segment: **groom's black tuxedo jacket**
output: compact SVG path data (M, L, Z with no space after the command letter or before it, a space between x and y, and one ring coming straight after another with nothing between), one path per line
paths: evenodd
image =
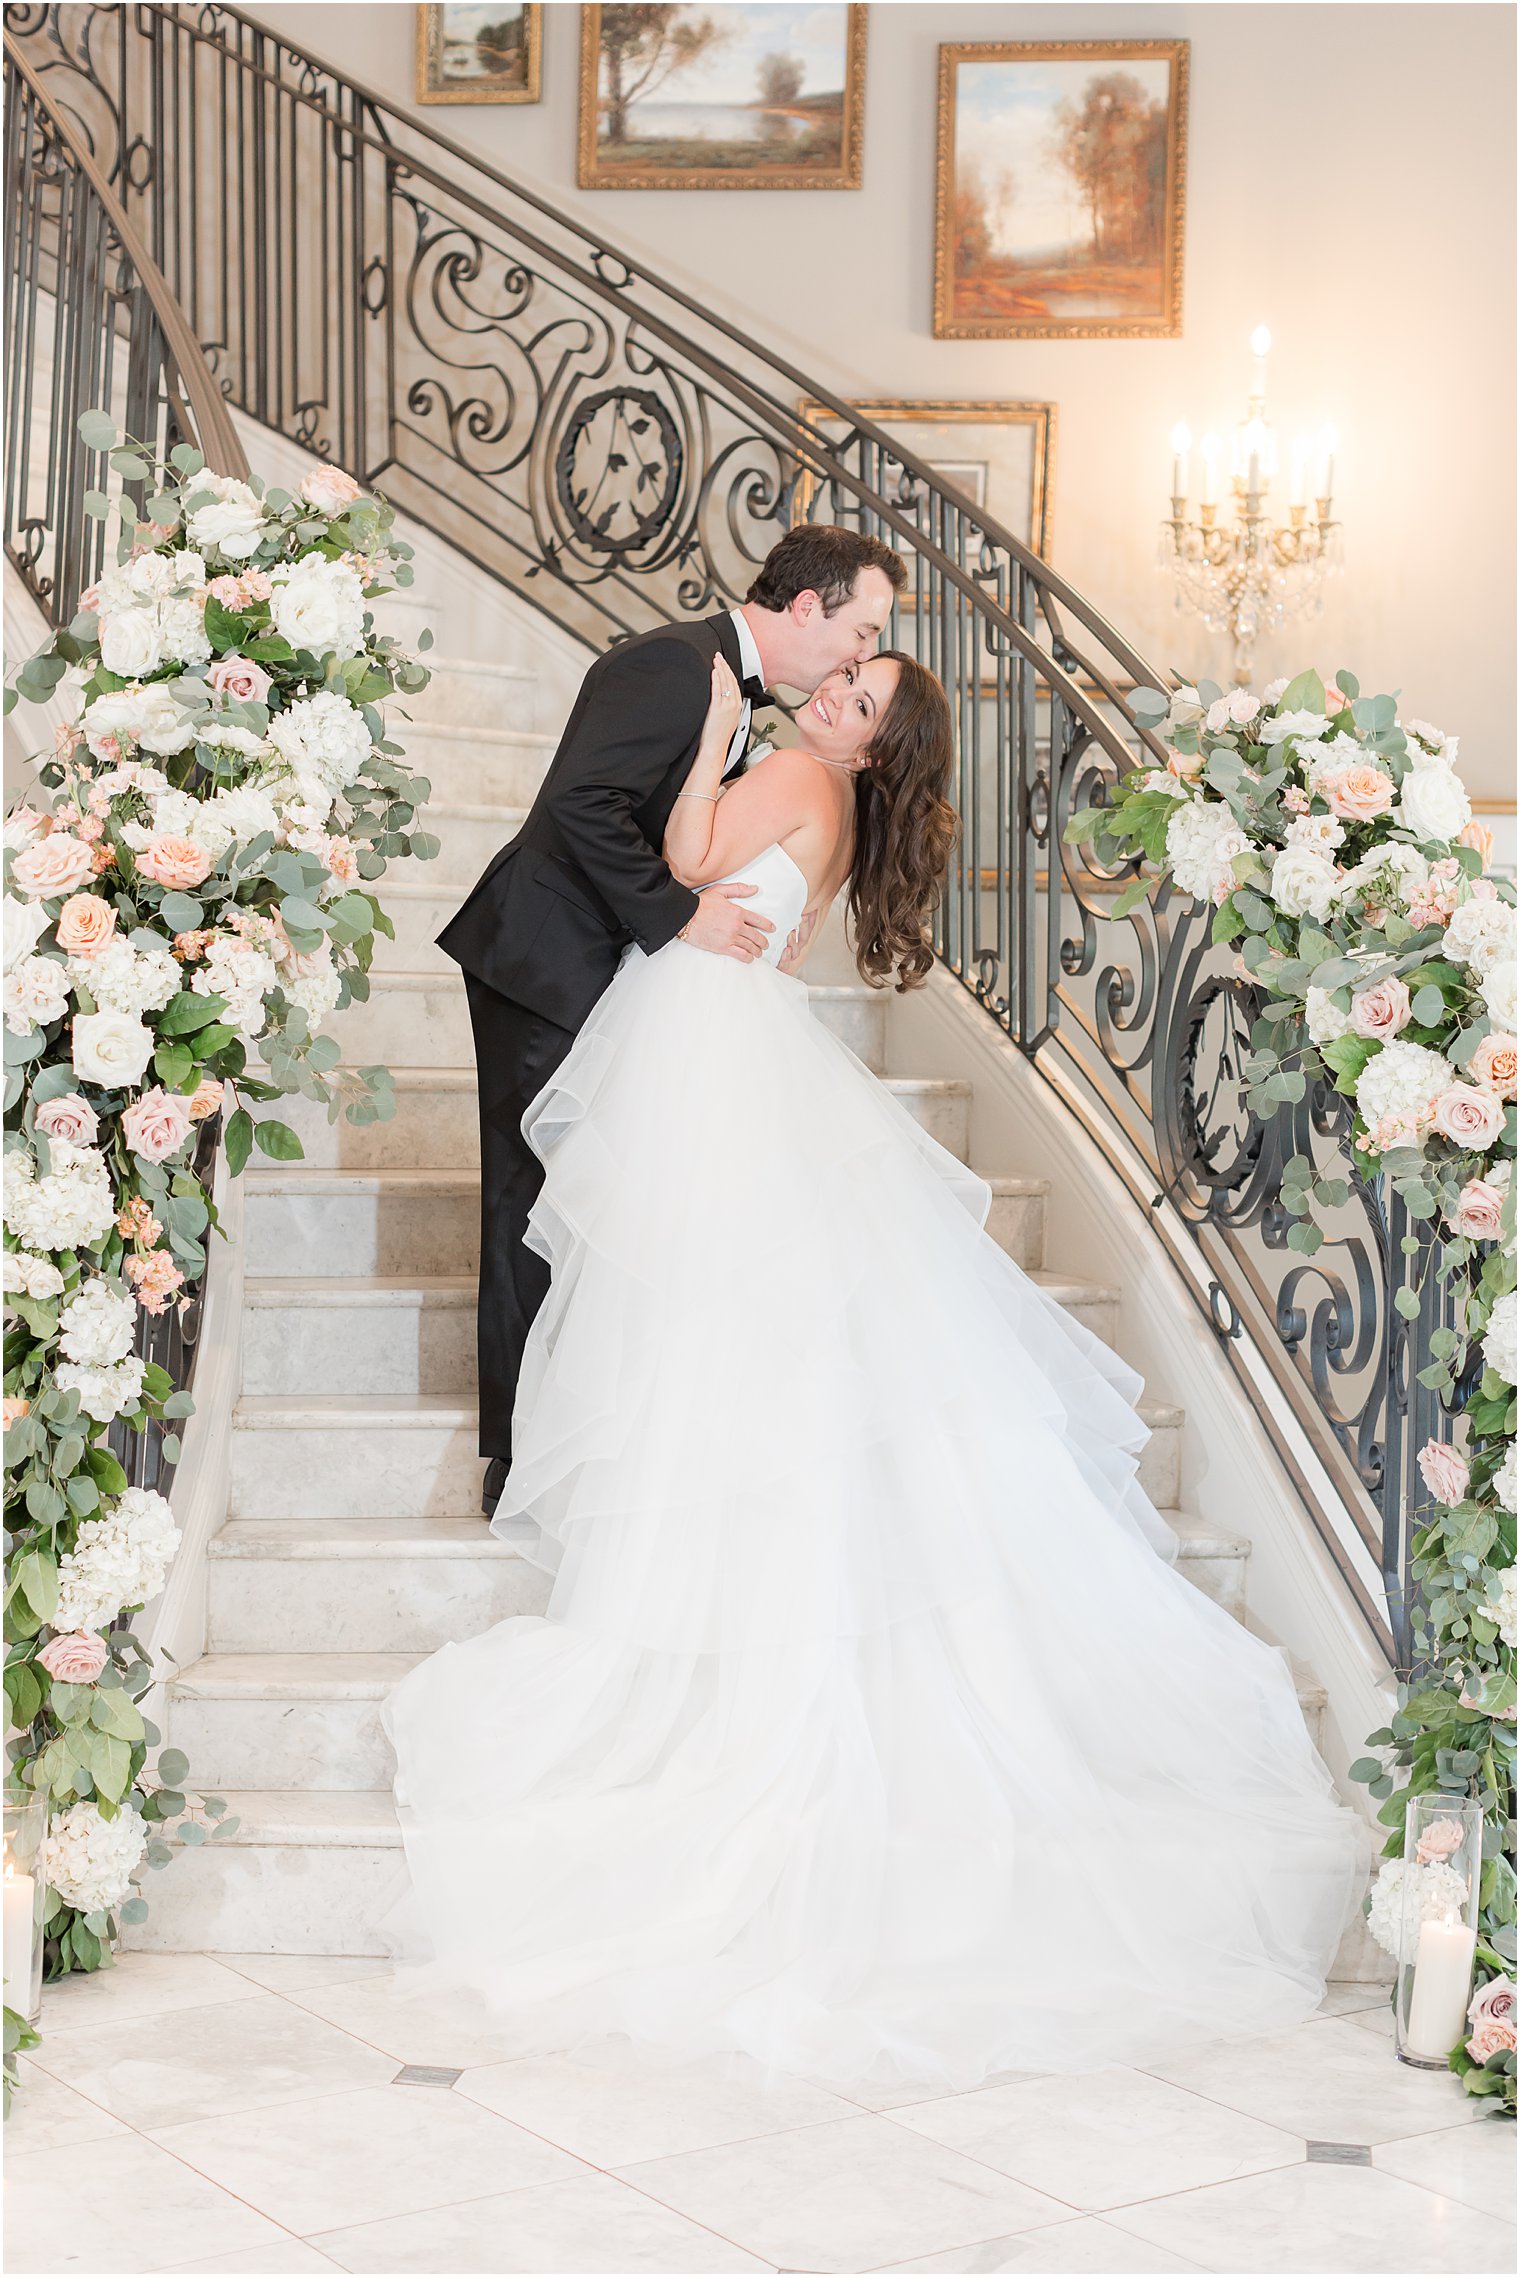
M712 658L719 648L742 679L738 636L726 612L699 622L662 626L630 639L597 660L588 671L552 762L521 830L494 858L436 941L448 956L503 995L568 1030L577 1031L611 979L629 940L651 953L676 934L698 906L698 895L674 878L660 851L666 823L696 752L710 699Z

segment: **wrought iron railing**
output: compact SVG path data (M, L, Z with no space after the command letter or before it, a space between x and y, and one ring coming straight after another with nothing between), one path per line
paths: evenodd
M77 129L7 37L5 60L5 458L4 541L8 562L54 630L69 626L80 594L103 568L108 524L84 509L86 493L128 494L141 514L146 484L124 482L78 433L81 411L108 408L124 430L163 458L179 442L193 443L218 470L246 476L246 465L232 420L175 299ZM192 1389L204 1292L203 1278L188 1291L188 1302L155 1316L140 1308L134 1350L167 1372L177 1392ZM137 1431L118 1419L106 1439L134 1485L166 1490L177 1458L179 1423L151 1418ZM220 1129L219 1115L200 1125L192 1167L209 1190Z
M1411 1404L1410 1334L1392 1304L1394 1284L1412 1269L1377 1191L1356 1186L1342 1224L1313 1260L1287 1248L1279 1171L1290 1151L1347 1174L1340 1103L1330 1094L1265 1127L1243 1112L1237 1073L1250 999L1200 917L1167 890L1115 923L1114 880L1063 838L1064 821L1155 746L1128 709L1127 691L1167 683L1047 564L882 429L534 191L233 7L32 5L7 10L8 30L80 125L163 269L224 395L250 416L354 472L509 588L593 645L734 600L781 529L802 515L860 526L899 548L910 571L891 634L943 677L957 721L960 838L935 936L944 964L1041 1070L1143 1200L1247 1382L1356 1605L1391 1661L1405 1660ZM1335 1483L1339 1507L1328 1511L1310 1476L1315 1460ZM1260 1400L1264 1368L1279 1398Z

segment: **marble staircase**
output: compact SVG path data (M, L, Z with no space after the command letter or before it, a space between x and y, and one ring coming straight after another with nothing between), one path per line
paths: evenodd
M442 845L437 860L398 865L379 888L397 939L378 942L371 998L333 1023L348 1063L386 1062L395 1073L395 1118L356 1127L301 1099L268 1109L300 1131L306 1155L294 1164L251 1162L246 1171L241 1395L233 1415L231 1480L225 1524L209 1545L205 1652L168 1684L167 1737L190 1756L194 1786L223 1793L240 1823L231 1841L184 1852L152 1886L150 1915L131 1941L164 1950L366 1952L365 1911L399 1872L400 1850L377 1702L417 1657L516 1612L541 1609L549 1583L516 1542L491 1536L479 1511L474 1315L479 1229L478 1132L470 1035L462 979L432 939L495 849L514 833L554 745L538 679L522 667L427 656L435 677L392 729L434 788L426 819ZM1186 1509L1186 1413L1159 1396L1141 1409L1151 1429L1141 1478L1180 1535L1182 1571L1234 1614L1248 1619L1250 1544ZM821 974L811 1006L944 1145L968 1158L971 1083L893 1074L891 999ZM1124 1291L1067 1273L1045 1251L1049 1183L1000 1161L976 1165L994 1186L990 1236L1102 1338L1123 1350ZM1316 1730L1324 1693L1301 1674L1301 1704Z

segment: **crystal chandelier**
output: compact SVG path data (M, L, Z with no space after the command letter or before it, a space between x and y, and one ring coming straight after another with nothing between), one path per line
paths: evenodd
M1209 629L1227 631L1233 644L1233 678L1239 686L1249 685L1255 643L1263 632L1281 626L1290 615L1319 615L1326 572L1341 566L1340 526L1331 514L1338 437L1333 426L1323 430L1316 453L1302 436L1293 447L1287 522L1273 522L1267 500L1279 467L1276 430L1266 415L1266 360L1272 342L1265 326L1252 333L1253 373L1246 417L1233 431L1231 467L1231 521L1222 519L1219 503L1220 445L1212 433L1203 437L1201 491L1195 518L1189 515L1190 430L1181 422L1172 433L1171 516L1161 524L1157 563L1173 575L1177 608L1194 610ZM1311 455L1315 466L1313 517L1308 506Z

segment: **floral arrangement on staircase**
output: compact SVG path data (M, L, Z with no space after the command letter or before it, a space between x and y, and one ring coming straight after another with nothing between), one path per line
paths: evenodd
M169 1464L193 1399L141 1351L154 1316L190 1305L217 1219L209 1190L217 1126L234 1174L256 1148L283 1161L304 1151L288 1124L248 1109L296 1091L363 1122L395 1112L387 1068L336 1072L340 1049L321 1023L367 992L374 936L394 930L370 889L393 857L435 855L438 842L414 826L430 788L384 733L382 699L426 685L427 668L376 629L365 603L411 580L410 547L393 534L394 509L333 466L311 472L296 495L212 473L189 444L154 462L97 409L80 417L82 438L129 484L153 487L141 519L123 488L116 561L6 689L6 700L63 698L67 717L36 767L51 804L16 803L5 818L5 1450L9 1577L4 1604L10 1783L47 1791L52 1815L44 1852L47 1973L101 1967L120 1924L144 1915L138 1870L168 1864L167 1822L191 1845L232 1830L220 1797L186 1804L184 1755L165 1749L139 1706L154 1673L129 1623L164 1583L179 1536L165 1496L132 1483L106 1438L158 1424ZM6 2009L6 2064L32 2037ZM84 507L104 521L113 503L97 490Z
M1454 1325L1435 1329L1421 1379L1465 1426L1463 1450L1432 1439L1419 1455L1427 1497L1413 1541L1415 1675L1351 1775L1368 1783L1388 1832L1384 1864L1368 1900L1370 1930L1389 1952L1398 1951L1406 1799L1429 1789L1480 1797L1486 1820L1478 1963L1469 2034L1448 2059L1469 2090L1515 2110L1515 1871L1504 1849L1514 1801L1516 1653L1516 919L1514 886L1487 874L1493 848L1455 769L1457 742L1422 720L1400 721L1393 696L1364 697L1348 672L1330 688L1312 671L1254 692L1201 685L1136 692L1134 714L1165 746L1166 764L1135 769L1106 805L1073 816L1066 838L1091 840L1100 861L1143 860L1112 905L1117 918L1139 904L1162 871L1180 891L1214 906L1213 940L1237 945L1236 972L1262 995L1245 1070L1250 1106L1264 1118L1325 1083L1351 1102L1350 1154L1363 1178L1383 1177L1430 1236L1403 1245L1447 1285ZM1312 1256L1348 1188L1296 1155L1283 1172L1289 1245ZM1393 1303L1406 1318L1420 1313L1419 1290L1400 1286Z

